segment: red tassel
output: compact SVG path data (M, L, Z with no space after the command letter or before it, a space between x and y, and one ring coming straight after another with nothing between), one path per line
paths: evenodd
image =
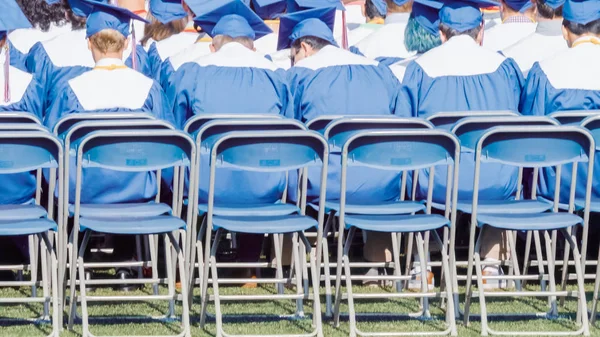
M10 50L8 42L8 40L6 40L5 44L5 48L6 54L5 52L4 73L4 99L5 103L9 103L11 99L10 88L10 79L9 75L10 61Z
M349 48L348 43L347 29L346 22L346 11L343 11L342 14L342 30L343 28L342 35L342 48L346 50L350 49Z

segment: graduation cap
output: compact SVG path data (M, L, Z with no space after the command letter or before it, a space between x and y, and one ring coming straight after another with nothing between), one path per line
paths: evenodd
M567 0L564 5L563 12L563 18L568 21L580 24L585 25L593 21L600 19L600 1L596 0Z
M334 7L338 10L344 11L345 8L340 0L287 0L287 13L292 13L309 9Z
M83 0L69 0L67 1L73 13L77 16L82 17L86 17L91 13L92 7L93 6L88 4Z
M385 0L371 0L371 1L380 15L382 16L386 15L387 11L387 4Z
M317 37L327 41L336 46L337 45L333 36L333 29L335 21L335 7L318 8L296 12L284 15L280 17L280 26L278 40L277 50L289 48L293 42L302 37L309 36Z
M202 15L198 16L194 19L195 23L203 29L209 36L213 37L217 35L227 35L233 37L247 37L255 40L272 32L272 30L264 23L262 19L240 0L228 0L218 7Z
M49 5L53 5L60 2L62 0L45 0L45 2Z
M433 35L437 36L439 33L439 25L440 21L439 16L439 12L443 5L443 3L439 1L433 0L415 0L413 4L411 15L417 22L420 26Z
M559 7L564 5L565 4L565 0L546 0L545 3L547 5L553 9L557 9Z
M3 0L2 9L0 12L0 38L3 39L6 37L8 31L24 28L31 28L32 26L18 5L14 0ZM6 50L7 52L5 56L4 67L4 99L5 103L9 103L11 99L9 81L10 57L10 50L8 47L9 44L5 41Z
M274 19L286 11L287 4L286 0L252 0L252 3L255 13L265 20Z
M193 13L197 16L204 14L214 9L219 7L228 1L226 0L183 0ZM241 0L245 5L250 6L250 0Z
M86 38L87 38L105 29L113 29L119 32L126 37L130 35L131 27L130 23L132 19L148 23L148 21L132 12L127 9L98 1L88 0L82 0L93 8L87 18L86 27Z
M529 0L504 0L504 1L511 9L516 10L520 12L524 12L525 11L533 6L533 3Z
M393 0L394 3L399 6L402 6L412 0Z
M167 23L187 17L187 14L184 9L182 5L181 0L149 0L149 10L153 17L163 24L167 24Z
M445 25L459 32L463 32L477 27L481 25L483 18L480 8L484 8L498 6L497 2L489 0L444 0L444 5L440 11L440 23Z

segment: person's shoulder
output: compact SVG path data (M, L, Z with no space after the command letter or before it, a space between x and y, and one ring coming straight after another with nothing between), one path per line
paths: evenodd
M186 63L191 62L195 59L210 54L210 42L196 42L178 53L168 58L174 70L179 70L177 69Z
M338 66L370 66L377 67L379 66L379 62L353 53L334 46L326 46L317 53L298 62L294 67L316 70Z

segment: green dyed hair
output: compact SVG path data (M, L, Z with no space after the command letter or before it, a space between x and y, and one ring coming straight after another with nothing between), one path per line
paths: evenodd
M415 19L411 17L406 28L405 33L405 45L408 51L415 51L418 53L424 53L442 44L439 35L434 35L429 32L418 23Z

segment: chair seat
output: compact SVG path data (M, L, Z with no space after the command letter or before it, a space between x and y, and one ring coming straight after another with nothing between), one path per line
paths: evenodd
M82 204L80 208L80 217L105 218L123 218L130 217L128 218L151 217L167 214L171 214L171 209L167 204L161 203L155 203L150 203L113 204ZM69 210L71 217L74 213L74 206L70 205Z
M553 205L550 203L544 201L532 200L480 200L478 205L477 212L479 214L519 214L542 213L552 209ZM457 205L458 210L465 213L472 213L472 201L459 201Z
M214 215L230 217L257 216L284 216L300 212L300 209L296 205L280 203L273 204L235 204L223 207L224 206L218 206L214 207ZM199 213L203 214L208 212L208 204L199 204Z
M265 234L281 234L290 233L307 230L318 226L318 222L311 217L294 214L293 215L273 216L243 216L239 217L221 216L217 216L213 217L213 226L216 228L222 228L229 231L242 233Z
M160 216L144 217L134 218L130 217L118 218L102 218L84 217L80 218L80 231L84 231L88 229L97 232L111 234L158 234L170 232L185 228L186 224L182 219L168 215L162 215Z
M55 222L51 220L44 218L37 219L33 219L12 221L6 220L0 220L0 236L7 236L28 235L41 233L46 232L50 230L56 230L57 226Z
M29 220L45 218L47 215L46 209L38 205L32 204L26 204L24 205L0 205L0 221L7 220Z
M600 200L598 199L592 199L590 205L590 212L600 213ZM575 202L575 211L577 211L581 210L585 208L585 200L583 199L576 199Z
M376 204L346 204L345 211L346 214L360 214L365 215L369 214L390 215L395 215L416 213L425 209L425 206L423 202L411 201L395 201L391 202L384 202ZM329 213L332 211L339 212L340 205L338 201L326 201L325 205L326 207L326 212ZM311 205L313 208L318 209L318 205Z
M490 214L478 215L477 218L479 226L488 225L496 228L514 230L551 230L571 227L572 226L583 223L583 219L577 215L566 213L539 213L537 214Z
M567 203L560 203L559 201L558 209L562 211L568 211L569 207L569 204ZM542 196L539 196L538 199L542 201L546 202L552 205L553 205L553 201L549 199ZM581 200L581 204L579 206L575 200L575 210L577 211L583 209L583 200Z
M420 214L416 215L349 215L345 217L346 228L355 227L360 229L380 232L399 233L425 231L436 229L450 225L450 221L441 215L433 214Z

